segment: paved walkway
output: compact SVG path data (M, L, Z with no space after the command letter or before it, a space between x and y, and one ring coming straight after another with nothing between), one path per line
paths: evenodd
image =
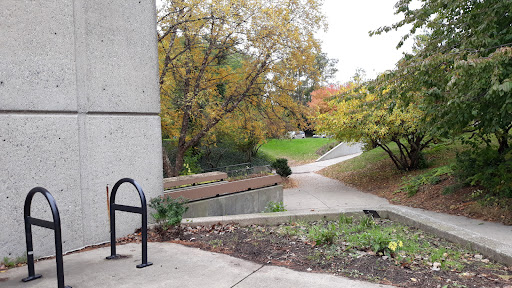
M229 256L169 243L149 243L148 248L149 259L155 265L139 270L134 266L140 263L140 244L119 245L118 252L123 255L130 255L130 257L113 261L104 260L109 254L109 247L97 249L70 255L64 257L66 284L77 288L142 287L147 288L176 287L355 287L375 288L389 286L374 284L330 275L295 271L280 267L261 265ZM267 223L300 215L316 216L331 213L335 215L346 210L358 211L362 208L389 211L397 215L406 215L419 222L424 221L444 233L455 231L458 236L475 239L484 244L481 248L499 251L512 256L512 227L498 224L389 204L387 200L357 190L332 179L326 178L313 172L358 155L351 155L335 159L291 168L295 172L292 176L299 184L298 188L284 190L284 201L288 211L281 213L225 216L194 219L193 222L214 223L221 221L232 222L262 221ZM0 287L26 288L39 287L44 288L57 287L54 259L36 262L36 273L43 274L43 278L23 284L21 279L27 276L27 268L23 267L12 269L0 274Z
M131 244L118 246L117 250L120 255L130 255L130 257L117 260L105 260L105 256L110 255L110 247L102 248L70 255L64 256L65 284L77 288L167 288L176 287L183 288L218 287L222 288L281 287L297 288L322 287L328 288L343 287L366 288L383 288L388 286L369 283L326 274L299 272L281 267L262 265L225 255L169 243L148 243L148 257L153 265L139 270L134 266L141 263L141 244ZM36 274L43 274L42 278L25 283L21 282L22 278L27 277L27 267L16 268L0 274L0 287L19 288L52 288L57 287L55 260L46 260L35 263Z

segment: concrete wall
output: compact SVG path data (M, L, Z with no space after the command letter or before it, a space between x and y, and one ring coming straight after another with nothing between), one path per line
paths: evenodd
M198 201L188 204L189 208L187 212L184 214L184 218L190 218L214 216L235 215L242 214L259 213L265 210L265 208L270 201L277 202L283 202L283 186L281 185L274 186L246 191Z
M359 143L341 143L326 153L316 160L317 161L321 161L328 160L344 156L362 152L362 147L363 145Z
M32 187L41 186L49 190L56 200L60 211L62 225L63 245L65 251L109 240L106 186L112 187L119 178L131 177L140 183L148 199L162 194L161 133L160 128L155 4L154 0L51 0L39 1L17 0L1 0L0 8L0 116L0 257L17 257L25 254L25 239L23 221L23 206L26 195ZM53 231L34 226L34 243L36 256L54 254ZM118 212L118 236L132 232L140 223L140 215ZM140 205L136 190L124 183L118 194L118 204ZM33 200L32 216L50 220L49 206L40 195Z

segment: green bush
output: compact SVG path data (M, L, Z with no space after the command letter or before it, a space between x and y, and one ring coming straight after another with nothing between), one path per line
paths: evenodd
M270 201L266 206L264 212L265 213L282 212L287 211L282 201L280 202L276 202Z
M501 154L491 147L486 147L479 150L469 150L457 154L456 158L455 175L462 183L473 186L480 185L486 188L486 193L493 196L504 198L512 198L512 151Z
M152 213L151 215L163 229L168 230L169 228L180 224L183 218L183 214L187 211L189 207L184 205L189 201L182 197L175 199L168 197L160 198L162 197L157 197L150 200L150 207L156 210L156 213Z
M288 165L288 160L284 158L278 158L272 163L271 167L275 169L277 174L281 176L286 178L292 174L292 172L289 166Z

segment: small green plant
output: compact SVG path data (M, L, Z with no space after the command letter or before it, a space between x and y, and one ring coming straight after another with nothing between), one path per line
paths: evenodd
M20 264L23 264L27 262L27 260L26 256L21 256L19 257L14 258L16 259L11 259L8 257L4 257L2 262L1 262L4 266L8 268L12 268L16 267Z
M403 245L403 240L396 239L389 234L388 231L384 231L378 227L367 230L363 233L353 234L348 237L348 240L351 245L355 247L366 247L379 255L394 256L398 250L402 249Z
M214 239L216 240L212 240L208 242L213 248L221 247L223 245L223 241L220 239Z
M316 245L320 245L333 244L337 236L337 229L336 225L332 224L328 224L327 227L322 227L318 225L311 227L308 234L308 238L314 241L315 241Z
M372 228L376 226L376 224L373 218L370 216L365 215L365 216L361 218L359 223L359 227L364 228Z
M188 206L184 205L189 201L182 197L175 199L168 197L157 197L150 200L150 207L156 210L156 213L152 213L151 215L163 229L168 230L169 228L180 224L184 213L188 210Z
M282 212L287 211L285 208L285 206L282 201L280 202L276 202L270 201L266 206L264 212L265 213Z
M271 165L271 167L275 169L277 174L281 176L281 177L285 177L285 178L291 175L292 173L291 169L288 165L288 160L284 158L277 158Z
M345 225L349 225L353 223L353 217L347 216L346 216L343 214L341 214L339 218L339 225L341 226Z

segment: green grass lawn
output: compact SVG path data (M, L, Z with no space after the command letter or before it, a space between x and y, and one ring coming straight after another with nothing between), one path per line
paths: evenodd
M303 139L272 139L270 140L260 148L259 152L263 153L274 159L277 158L285 158L296 161L311 161L315 160L320 156L316 154L316 151L323 146L329 143L335 142L337 141L327 138L307 138Z

